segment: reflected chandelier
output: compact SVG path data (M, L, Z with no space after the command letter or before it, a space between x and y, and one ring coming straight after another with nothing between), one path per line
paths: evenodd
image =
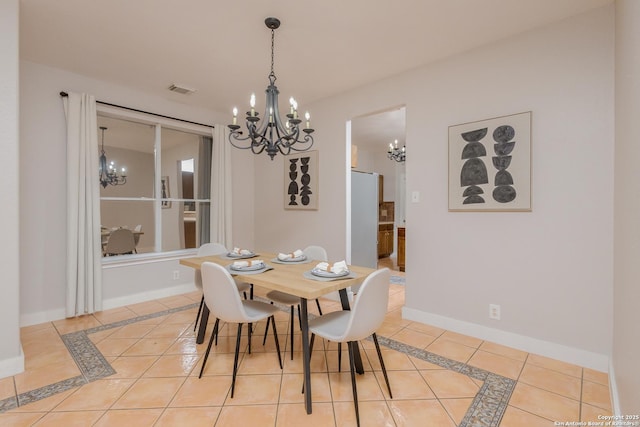
M305 113L305 128L300 129L301 120L298 116L297 103L292 96L290 100L290 111L286 116L286 120L281 119L278 106L278 97L279 91L275 85L276 77L274 70L274 37L275 29L279 28L281 22L276 18L270 17L265 19L265 24L271 31L271 71L268 76L269 82L266 91L266 101L264 119L260 125L260 116L255 110L255 93L250 96L250 111L246 112L246 126L249 134L243 138L237 120L238 109L234 107L232 124L228 126L231 131L229 135L229 141L234 147L242 149L251 149L254 154L259 154L266 150L271 159L279 152L284 155L288 155L292 151L305 151L311 148L314 141L312 135L314 129L310 128L310 117L308 112ZM303 146L293 146L298 143L306 145Z
M398 143L397 138L392 145L390 142L387 154L388 158L397 162L405 162L406 156L406 149L404 145L400 150L398 147Z
M123 167L120 174L118 174L115 164L112 160L107 166L107 160L104 148L104 132L107 128L101 126L102 136L101 153L99 159L99 181L103 188L105 188L109 185L121 185L126 184L126 179L127 177L125 168Z

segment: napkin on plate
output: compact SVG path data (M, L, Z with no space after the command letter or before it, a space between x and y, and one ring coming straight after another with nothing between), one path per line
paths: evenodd
M304 255L304 251L298 249L291 253L279 253L277 256L278 259L282 261L298 258Z
M236 268L243 268L250 267L258 265L264 265L264 264L263 260L247 260L245 261L236 261L233 263L233 267Z
M242 255L251 255L252 253L252 251L235 247L234 248L232 252L233 254Z
M316 265L315 269L334 273L335 274L340 274L349 271L345 260L334 263L333 266L326 262L322 262Z

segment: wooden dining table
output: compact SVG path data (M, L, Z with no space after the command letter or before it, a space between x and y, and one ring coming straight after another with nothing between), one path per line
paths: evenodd
M315 260L305 263L279 263L272 261L277 258L277 254L265 252L261 252L252 257L262 259L272 269L258 274L244 274L234 271L234 275L245 281L261 287L269 291L275 290L294 295L300 298L300 315L302 338L304 381L305 407L308 414L312 414L312 408L310 370L310 357L307 302L338 290L341 300L342 308L346 310L350 308L347 288L361 284L369 274L373 273L376 269L350 265L349 267L350 275L336 280L326 281L316 280L305 277L305 273L310 271L319 261ZM234 260L225 255L194 257L181 259L180 264L197 269L205 262L212 262L225 267L231 265ZM209 311L205 304L203 311L197 338L198 344L203 342ZM357 369L359 373L363 372L361 358L357 355Z

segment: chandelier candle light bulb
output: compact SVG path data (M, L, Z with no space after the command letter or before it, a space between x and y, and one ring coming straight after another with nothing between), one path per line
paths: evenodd
M264 119L262 121L255 109L255 93L251 94L250 103L251 109L246 118L246 127L248 131L245 135L239 128L235 108L232 123L228 126L231 131L229 135L229 141L234 147L242 149L251 149L254 154L260 154L265 150L272 160L278 152L286 156L293 151L308 151L312 146L314 141L312 135L314 129L310 128L310 119L306 112L306 127L299 126L302 121L298 117L298 103L293 97L289 98L289 113L280 118L278 103L279 91L275 84L276 78L274 70L274 47L275 31L280 25L280 21L276 18L270 17L265 19L265 24L271 31L271 71L268 77L269 83L266 90L266 99Z

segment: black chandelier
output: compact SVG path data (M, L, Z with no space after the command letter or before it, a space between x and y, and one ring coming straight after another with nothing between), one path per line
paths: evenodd
M121 169L121 173L119 175L113 160L107 166L107 160L104 148L104 132L107 128L101 126L102 134L101 154L99 158L99 178L100 184L104 189L109 185L122 185L126 183L126 171L124 167Z
M297 103L292 96L290 100L290 110L285 121L281 119L278 106L278 97L279 91L275 85L276 77L274 70L274 37L275 29L279 28L281 22L276 18L270 17L265 19L265 24L271 31L271 71L268 77L269 84L266 90L265 120L260 124L260 118L255 109L255 94L250 95L250 111L246 112L246 126L249 134L243 138L237 120L238 109L234 107L232 124L228 126L231 131L229 135L229 141L234 147L242 149L251 149L254 154L259 154L266 150L271 159L279 152L284 155L290 154L291 150L298 151L305 151L311 148L314 141L312 135L314 129L310 128L310 117L308 112L304 113L306 125L301 134L300 124L302 120L298 117ZM306 145L303 146L293 146L298 143Z
M398 142L396 139L393 144L390 142L389 147L387 154L388 158L397 162L404 162L406 158L406 149L404 145L402 148L398 148Z

